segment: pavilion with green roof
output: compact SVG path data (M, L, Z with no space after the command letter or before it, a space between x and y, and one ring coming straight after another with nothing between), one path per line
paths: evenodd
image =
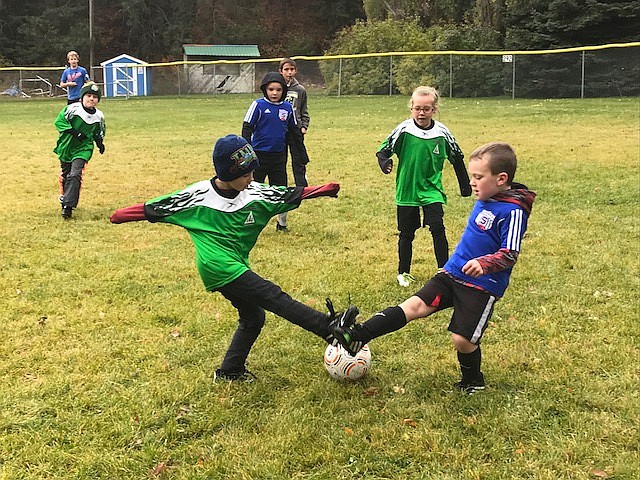
M217 45L183 44L183 58L186 63L185 70L189 93L253 93L255 83L255 63L209 63L214 61L235 60L243 60L261 57L257 45Z

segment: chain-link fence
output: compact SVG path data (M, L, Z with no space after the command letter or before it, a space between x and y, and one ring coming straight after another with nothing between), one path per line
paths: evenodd
M297 78L307 88L326 91L327 95L382 94L409 93L417 84L429 84L437 87L444 97L483 97L506 96L514 98L584 98L640 95L640 42L629 44L537 52L412 52L314 57L295 57L298 71ZM108 76L102 67L92 68L93 80L103 85L107 96L128 96L138 93L133 85L143 69L150 80L147 94L156 96L169 95L246 93L259 92L260 80L266 72L277 70L280 59L260 60L227 60L198 63L190 62L132 65ZM12 67L0 69L0 95L24 98L66 96L66 91L58 86L63 67Z

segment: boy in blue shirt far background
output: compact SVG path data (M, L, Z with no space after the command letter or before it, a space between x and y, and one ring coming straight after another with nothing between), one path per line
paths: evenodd
M89 82L90 80L89 74L85 68L79 65L79 56L77 52L72 50L67 53L67 62L68 66L62 73L59 85L61 87L67 88L68 96L67 104L79 102L81 98L81 90L85 83Z

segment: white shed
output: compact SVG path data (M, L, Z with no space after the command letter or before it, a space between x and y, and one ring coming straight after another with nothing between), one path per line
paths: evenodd
M203 64L185 65L188 88L189 93L253 93L255 83L255 63L237 63L235 64L217 64L209 65ZM206 45L184 44L183 48L185 61L205 62L219 60L239 60L253 58L259 58L260 54L257 45Z

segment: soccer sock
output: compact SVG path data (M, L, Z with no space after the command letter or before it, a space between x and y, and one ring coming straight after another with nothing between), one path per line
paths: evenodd
M474 381L482 379L481 366L481 349L479 345L477 349L470 353L465 353L457 352L457 357L460 364L460 368L462 375L462 381Z
M432 236L435 256L437 261L438 268L442 268L448 260L449 256L448 242L446 236L444 228L442 230L436 231L432 230Z
M362 328L357 331L357 339L366 343L372 339L395 331L405 326L407 322L405 314L401 307L400 306L389 307L378 313L362 324Z

